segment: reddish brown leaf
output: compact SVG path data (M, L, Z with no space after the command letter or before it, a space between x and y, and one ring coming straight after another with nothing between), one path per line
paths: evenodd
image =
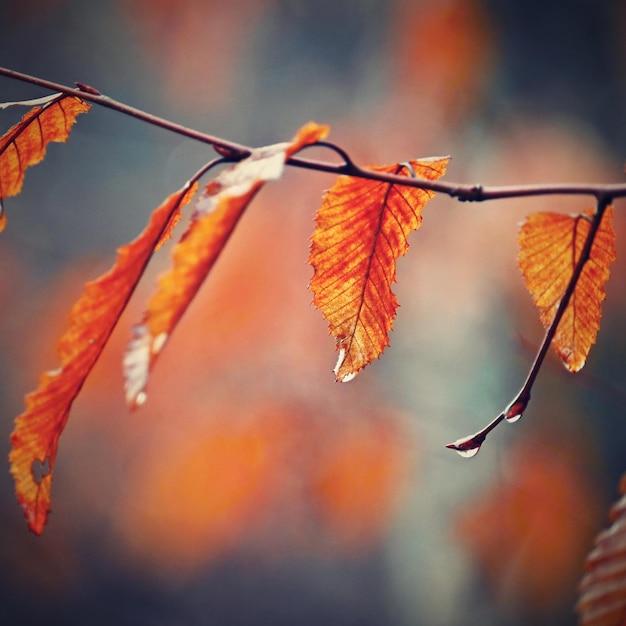
M26 168L43 160L49 142L65 142L76 117L90 109L90 105L78 98L72 96L56 95L33 101L6 104L31 104L43 101L42 106L36 106L23 116L22 120L0 138L0 207L4 198L19 194L21 190Z
M17 418L11 438L12 449L10 453L11 471L15 480L17 498L23 508L30 529L39 535L42 531L50 508L50 491L59 438L66 424L71 406L99 356L138 282L158 242L168 227L172 214L189 201L195 192L198 185L188 183L185 187L171 196L153 213L150 223L138 238L118 250L118 257L112 269L97 279L86 284L84 292L71 310L68 330L60 340L57 348L61 365L57 370L45 372L41 375L38 389L26 397L26 410ZM39 469L45 474L41 478L34 475Z
M540 213L529 216L522 226L519 236L519 266L535 304L539 308L541 323L547 328L551 323L577 263L589 232L593 209L576 216L553 213ZM612 224L613 215L610 206L604 216L595 238L589 259L586 264L567 308L560 322L552 343L557 353L568 370L575 372L582 368L599 329L602 303L605 298L604 286L609 277L609 267L616 257L615 246L615 235Z
M191 225L173 252L173 268L160 278L157 289L150 301L143 319L134 329L134 334L124 358L124 373L127 404L133 408L144 403L147 397L145 391L150 371L171 334L219 256L240 218L251 201L266 181L278 179L282 174L285 161L300 149L323 138L328 132L327 127L311 123L302 128L290 143L281 143L253 150L249 157L225 170L216 178L209 183L199 199Z
M626 474L621 481L622 498L616 503L611 512L612 525L598 535L594 548L587 558L586 566L587 572L580 585L580 596L577 608L580 615L580 624L584 626L626 626Z
M335 370L337 380L345 382L353 379L360 370L380 355L389 342L389 337L398 304L390 286L396 279L396 259L408 251L408 235L421 225L423 208L434 192L345 176L340 176L334 185L326 194L316 217L316 228L312 238L309 261L315 270L310 286L314 294L314 303L328 321L330 334L336 337L339 355ZM448 157L410 162L417 176L430 180L436 180L445 173ZM405 165L395 164L371 169L394 174L408 174Z

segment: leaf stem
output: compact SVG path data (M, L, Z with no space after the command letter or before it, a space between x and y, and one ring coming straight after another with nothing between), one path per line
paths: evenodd
M460 201L478 202L501 199L553 195L579 195L592 196L599 200L603 197L619 198L626 197L626 184L541 184L483 187L479 184L464 184L452 182L434 181L375 171L354 164L345 150L333 144L322 144L334 150L344 159L345 163L339 164L293 156L287 161L287 165L335 174L342 174L365 179L413 187L445 194ZM252 148L201 132L154 115L120 102L100 93L97 89L77 82L78 88L74 88L9 69L0 67L0 75L47 89L83 99L177 134L213 146L219 154L231 161L241 160L249 156Z
M560 322L570 302L583 271L585 265L589 259L595 238L605 212L612 200L611 195L600 195L580 257L574 267L572 274L557 308L554 318L547 329L524 384L518 393L502 413L484 428L473 435L463 438L445 446L463 454L470 450L478 450L486 438L487 434L505 419L515 421L521 417L530 402L532 389Z
M344 160L344 164L340 164L339 168L340 167L346 167L344 168L354 167L354 164L351 159L347 152L341 147L331 142L325 141L317 141L317 142L304 146L303 149L318 147L322 147L327 148L333 151L337 154Z

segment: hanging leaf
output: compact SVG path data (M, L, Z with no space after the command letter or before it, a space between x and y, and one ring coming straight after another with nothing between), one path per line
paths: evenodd
M77 115L89 111L90 105L77 97L55 94L55 95L29 101L5 103L2 108L15 105L37 105L24 115L22 119L0 138L0 207L3 199L20 193L27 168L40 162L44 158L48 142L66 142ZM0 230L5 226L4 218L0 225Z
M587 558L586 565L587 572L581 582L579 600L577 604L581 626L624 626L626 622L626 475L622 478L620 491L623 495L611 510L611 527L600 533L596 539L594 548Z
M550 326L580 256L590 229L593 210L589 209L585 213L575 216L553 213L540 213L529 216L521 228L519 236L519 266L535 304L539 308L541 321L545 328ZM613 214L610 206L606 211L596 235L590 254L568 306L559 324L552 344L567 369L574 373L582 368L599 329L602 303L606 297L604 287L609 277L609 267L616 258L615 245L615 235L612 224Z
M150 301L141 323L135 326L134 333L124 357L124 372L126 399L129 406L135 408L148 399L145 391L151 369L178 322L198 291L223 249L244 211L265 182L278 179L282 174L286 160L305 146L314 143L326 136L329 128L310 123L302 127L291 143L281 143L253 150L249 157L231 166L209 183L198 201L191 225L173 252L173 266L169 272L160 277L157 289Z
M83 294L71 310L68 329L59 342L57 349L61 364L59 368L41 375L38 389L26 396L26 410L17 418L11 438L12 449L10 453L11 472L15 481L17 498L23 508L30 529L39 535L42 531L50 508L50 491L59 438L66 424L71 406L97 360L146 267L155 247L168 229L174 214L191 199L197 188L196 184L189 183L172 195L154 212L148 225L138 238L118 250L118 257L112 269L97 279L86 284Z
M398 304L390 286L396 279L396 259L408 251L408 235L421 225L423 207L434 195L432 191L345 176L340 176L334 185L326 194L316 217L316 227L312 239L309 261L315 271L309 287L314 295L314 303L328 321L330 334L336 337L339 354L334 372L338 381L346 382L353 379L360 370L380 355L389 343L389 337ZM416 176L434 181L445 174L448 157L409 162ZM406 167L400 163L371 169L387 173L408 175Z

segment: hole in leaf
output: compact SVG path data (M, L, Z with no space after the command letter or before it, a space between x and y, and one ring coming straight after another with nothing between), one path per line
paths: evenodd
M31 470L35 481L38 485L41 484L42 480L51 472L50 461L49 457L46 457L44 461L37 459L34 460L31 466Z

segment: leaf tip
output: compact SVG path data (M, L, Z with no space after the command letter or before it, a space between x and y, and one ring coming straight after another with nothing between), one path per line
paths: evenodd
M151 352L155 355L161 352L166 343L168 339L168 332L162 332L153 338L151 346Z
M346 373L339 374L343 365L347 355L345 348L339 348L339 353L337 362L333 371L335 375L337 382L349 382L355 378L358 372L354 371L349 371Z
M136 395L129 403L132 409L138 408L146 403L147 399L147 393L144 391L139 391Z
M27 523L27 527L30 532L37 536L41 536L47 520L46 518L42 521L37 519L37 517L28 504L22 502L21 506L23 513Z
M327 138L330 132L330 125L318 124L314 121L310 121L300 128L293 139L292 142L296 151L304 146Z

